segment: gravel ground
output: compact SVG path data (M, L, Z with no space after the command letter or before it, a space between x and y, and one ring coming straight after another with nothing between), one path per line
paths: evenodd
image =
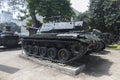
M57 71L50 68L39 65L30 61L19 57L19 54L21 54L21 50L0 50L0 80L120 80L120 50L114 50L106 49L106 50L100 53L101 54L93 55L95 54L88 56L84 57L81 62L86 64L86 69L82 72L79 74L75 76L68 75Z

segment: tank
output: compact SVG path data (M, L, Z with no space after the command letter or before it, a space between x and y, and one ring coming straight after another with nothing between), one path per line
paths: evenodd
M29 56L32 56L37 57L43 59L49 60L53 62L66 63L68 63L80 58L87 54L89 53L87 52L93 51L91 52L99 51L103 50L105 47L104 43L101 39L96 36L86 32L82 31L80 28L84 27L83 22L64 22L60 23L50 23L44 24L38 33L28 37L23 37L22 40L22 48L25 53ZM50 26L52 25L52 29ZM46 28L48 30L45 30L45 28ZM60 26L62 27L57 27ZM45 27L50 27L48 28ZM101 46L98 45L100 44Z
M111 43L115 42L115 40L116 38L110 33L105 32L107 33L103 33L97 29L93 29L92 33L94 33L92 34L97 36L104 41L105 44L108 45L113 44Z
M3 31L0 32L0 46L9 47L14 47L18 46L19 38L19 36L18 35L13 33L12 31L11 33L10 26L5 26L7 27L4 27Z

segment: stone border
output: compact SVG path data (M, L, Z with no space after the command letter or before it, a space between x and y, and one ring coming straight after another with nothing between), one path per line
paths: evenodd
M43 66L49 67L58 71L62 72L66 74L72 75L76 75L83 71L85 68L85 64L82 64L78 63L76 67L68 65L57 63L52 63L52 62L47 60L43 60L41 59L28 56L22 52L23 53L18 56L21 57L21 58L29 60L34 62Z

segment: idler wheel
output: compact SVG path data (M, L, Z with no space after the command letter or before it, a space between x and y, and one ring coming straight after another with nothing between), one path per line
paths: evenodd
M45 57L47 52L47 48L45 47L40 47L39 50L39 54L38 55L42 57Z
M48 58L53 59L55 59L57 55L57 49L55 48L50 48L47 50L47 54Z
M105 47L104 43L102 42L98 42L97 44L98 46L96 50L97 51L102 51Z
M62 62L63 62L67 61L70 57L70 52L66 49L62 48L64 49L60 49L58 52L58 59Z
M34 46L32 52L35 56L36 55L38 54L38 46Z

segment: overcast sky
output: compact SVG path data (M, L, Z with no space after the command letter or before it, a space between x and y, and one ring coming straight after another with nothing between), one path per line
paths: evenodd
M88 10L89 2L89 0L71 0L72 6L72 7L80 12L84 12L84 11Z

